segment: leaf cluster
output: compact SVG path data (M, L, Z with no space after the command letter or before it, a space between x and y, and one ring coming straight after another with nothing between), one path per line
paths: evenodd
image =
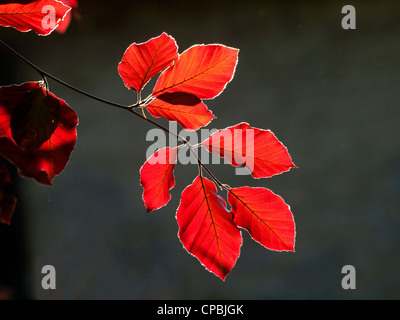
M16 166L22 176L35 179L39 183L51 185L55 176L62 172L69 160L76 142L78 118L75 112L62 100L49 91L47 77L89 97L127 111L164 130L170 131L148 117L145 112L154 118L162 118L179 123L183 129L195 131L208 125L215 117L204 101L218 97L234 76L240 50L219 44L195 45L179 54L175 39L165 32L145 42L131 44L124 53L117 69L125 86L136 94L136 103L124 106L95 97L60 80L38 68L3 42L3 46L28 64L38 72L43 80L7 86L0 88L0 154ZM295 167L286 148L270 130L255 128L244 122L217 131L197 145L192 145L177 134L180 146L160 148L149 157L140 169L140 182L143 188L143 201L148 213L167 205L171 197L170 191L175 185L174 169L178 163L178 150L186 146L197 160L198 173L192 183L183 190L176 214L179 229L178 236L185 249L194 256L210 271L224 280L237 261L242 243L242 230L246 230L253 239L268 249L280 251L294 251L295 239L295 224L291 210L282 198L268 189L243 186L233 188L223 183L211 172L193 150L203 148L226 159L232 167L245 167L255 179L272 177ZM77 1L36 0L16 2L6 1L0 2L0 25L15 28L22 32L32 30L40 35L48 35L54 30L65 32L72 12L77 11ZM16 198L7 191L11 179L3 163L0 167L0 222L9 224L16 204ZM53 8L56 22L51 29L43 21L48 13L42 10L46 6ZM142 89L159 74L149 97L142 98ZM226 191L226 199L221 195L221 191Z

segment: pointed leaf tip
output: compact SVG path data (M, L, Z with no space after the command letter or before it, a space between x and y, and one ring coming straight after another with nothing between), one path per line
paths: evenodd
M155 98L146 108L153 117L162 117L170 121L176 121L186 130L196 130L210 123L215 117L213 114L201 100L191 94L175 93L171 93L166 100L164 93L164 101L159 98Z
M234 223L239 227L246 229L254 240L269 249L280 251L294 251L295 239L295 225L293 217L289 207L280 196L265 188L240 187L230 189L228 196L228 201L231 206L231 211L234 217Z
M242 243L242 239L240 231L232 221L232 214L227 211L225 202L221 197L217 195L217 190L215 184L211 181L201 176L197 176L191 185L190 185L183 191L180 204L178 208L176 216L179 228L178 236L186 250L197 258L208 270L224 280L235 264L240 254L240 248Z
M157 97L163 93L184 92L195 95L200 99L212 99L221 93L233 77L237 63L238 55L239 50L222 45L212 44L214 45L195 45L188 49L180 55L179 59L174 65L163 72L158 79L153 91L153 95Z
M293 163L287 149L275 136L270 130L265 130L252 127L246 123L240 123L240 124L217 131L201 143L210 151L217 154L221 157L225 157L230 164L236 167L241 166L245 166L254 178L264 178L285 172L296 167Z
M131 44L125 52L121 61L118 66L118 70L119 74L123 80L125 85L129 89L134 89L139 93L152 77L166 68L172 65L174 61L178 59L177 46L175 40L170 36L163 32L160 36L151 39L146 42L138 44L135 43Z
M171 197L169 192L175 185L175 180L173 172L175 164L177 160L177 149L175 148L166 147L155 152L144 164L140 170L140 182L143 188L143 198L147 211L148 212L159 209L168 203Z
M0 3L0 25L7 27L12 27L21 32L33 31L40 35L44 36L49 34L58 27L59 24L71 9L71 8L60 1L54 0L38 0L34 1L5 1L5 4Z

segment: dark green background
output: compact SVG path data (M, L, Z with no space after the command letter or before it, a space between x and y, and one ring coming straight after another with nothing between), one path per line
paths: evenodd
M43 37L6 28L0 28L1 38L46 71L88 92L119 103L128 104L135 102L135 95L126 89L117 72L117 66L126 48L133 42L143 42L166 31L175 38L181 52L194 44L220 43L240 49L238 65L234 79L220 96L206 103L217 117L208 127L220 129L244 121L256 127L272 130L287 147L298 169L267 179L256 180L246 176L235 176L231 166L211 166L212 170L224 182L232 186L264 186L282 196L292 209L297 227L296 253L281 253L270 251L253 242L246 232L238 261L225 282L206 271L202 265L185 251L178 239L175 214L181 192L196 177L197 169L195 165L177 166L175 172L177 183L168 206L147 215L141 196L139 170L145 159L146 150L150 144L145 138L151 126L125 112L91 100L50 81L50 89L77 111L80 119L77 144L66 170L55 179L53 189L19 178L20 208L14 218L23 232L25 254L16 250L0 258L3 269L18 271L16 291L25 286L24 295L33 299L210 299L400 299L398 244L400 221L400 151L399 147L400 5L399 1L303 1L299 2L267 1L203 1L199 2L177 1L81 1L80 6L81 20L73 22L66 34ZM40 79L37 74L4 50L0 48L2 83L8 84ZM57 269L57 290L46 291L41 288L41 267L49 263ZM355 5L358 29L345 31L341 28L342 6ZM341 268L348 263L356 268L356 290L343 290ZM5 238L14 227L1 226L0 233ZM1 245L8 248L15 242L8 237ZM4 271L0 279L10 279Z

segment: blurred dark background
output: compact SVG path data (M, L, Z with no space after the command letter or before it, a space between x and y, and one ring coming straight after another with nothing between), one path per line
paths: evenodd
M251 240L245 231L240 258L225 282L206 271L198 261L184 250L178 239L175 215L181 192L196 177L197 169L194 165L176 166L175 173L177 184L172 191L172 199L167 206L147 215L141 196L139 171L151 142L145 141L150 125L121 111L86 98L50 80L50 90L76 110L80 119L77 145L64 172L54 180L54 188L44 187L30 180L15 177L20 202L11 227L0 225L0 288L14 298L34 299L400 299L399 259L398 253L400 218L399 82L400 70L400 1L351 1L356 10L356 30L343 30L341 9L348 2L336 1L273 2L269 1L203 1L189 4L185 1L83 1L79 2L80 21L73 20L67 33L40 37L33 33L20 33L10 28L0 28L0 37L35 64L56 76L88 92L119 103L128 104L135 102L135 94L127 90L117 72L117 66L126 48L133 42L142 42L166 32L175 38L181 52L194 44L220 43L240 49L238 65L234 79L220 96L206 103L217 117L208 127L218 129L245 121L256 127L272 130L287 147L298 169L267 179L255 180L248 176L235 176L231 166L216 165L210 167L222 181L232 186L264 186L282 196L291 207L295 218L297 231L295 253L280 253L267 250ZM38 74L0 47L2 85L40 79ZM41 289L41 268L49 263L57 269L57 290ZM343 290L341 268L348 263L356 268L356 290Z

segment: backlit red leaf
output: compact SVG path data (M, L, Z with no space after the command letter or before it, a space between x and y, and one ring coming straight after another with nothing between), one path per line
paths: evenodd
M175 179L173 173L174 167L177 160L177 149L166 147L167 148L160 149L147 160L140 170L140 182L144 190L143 195L143 199L148 212L158 209L167 204L171 197L169 191L171 189L175 186Z
M15 85L0 88L0 154L16 166L22 176L33 178L39 182L44 184L51 185L53 178L61 172L69 161L70 154L74 148L76 140L76 127L78 120L76 113L68 106L64 100L58 98L48 91L47 94L58 100L60 104L60 117L56 128L49 139L42 144L39 148L31 150L24 149L17 145L12 136L10 125L10 121L14 110L22 98L27 92L32 91L40 87L39 82L28 82L21 85Z
M172 65L174 61L178 59L177 46L175 40L170 36L163 32L160 36L151 39L145 43L137 44L135 43L131 44L125 52L123 58L118 67L118 71L124 82L126 87L130 89L134 88L138 93L152 77L166 68Z
M163 117L171 121L176 121L186 130L196 130L208 124L215 117L212 113L202 101L193 95L177 92L175 93L166 93L160 96L161 98L155 98L146 108L153 117ZM166 100L166 95L170 96Z
M232 218L232 214L227 211L225 202L217 193L215 184L211 181L201 176L197 176L193 183L186 188L182 193L181 200L176 216L179 227L179 237L187 251L194 255L206 268L224 280L227 275L235 264L240 254L240 248L242 240L240 231L233 222Z
M295 226L292 214L289 207L282 198L265 188L240 187L230 189L228 193L228 201L231 206L231 211L234 216L234 223L239 227L245 228L250 233L251 237L262 245L269 249L280 251L294 251L295 237Z
M220 94L224 89L227 84L232 78L236 67L239 50L221 45L196 45L183 52L173 66L165 70L160 76L153 90L153 95L158 96L167 92L184 92L192 94L196 96L200 99L211 99Z
M290 170L290 168L296 167L291 160L291 158L286 148L275 136L270 130L264 130L250 127L248 123L240 123L240 124L217 131L202 143L208 150L226 158L228 162L234 166L245 166L250 172L254 178L269 177Z
M35 1L4 1L0 3L0 25L7 27L13 27L19 31L24 32L32 30L41 35L47 35L53 31L64 17L71 9L60 1L52 0L39 0Z
M71 19L72 16L76 18L79 18L78 7L78 1L76 0L61 0L65 5L71 7L71 10L65 15L63 20L61 20L57 28L56 29L57 32L61 33L65 33L67 29L69 26Z

